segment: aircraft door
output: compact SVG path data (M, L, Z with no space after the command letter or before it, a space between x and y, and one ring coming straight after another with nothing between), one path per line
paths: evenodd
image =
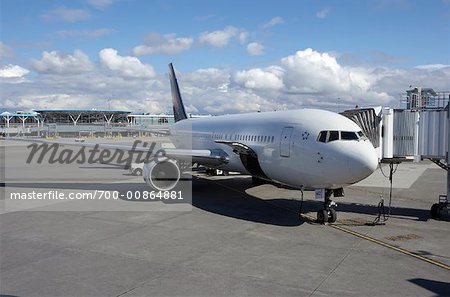
M280 156L283 157L290 157L290 148L291 138L293 131L293 127L284 127L282 131L280 143Z

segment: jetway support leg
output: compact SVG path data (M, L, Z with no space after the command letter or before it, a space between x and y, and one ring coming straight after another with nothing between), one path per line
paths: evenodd
M439 203L436 203L432 205L430 213L431 214L431 218L435 219L439 219L446 213L448 214L450 210L450 206L448 198L448 195L440 195L439 198Z
M447 195L440 195L439 198L439 202L432 205L431 210L431 218L435 219L439 219L445 214L449 214L450 212L450 203L449 199L450 195L450 172L448 169L447 171Z
M448 132L447 141L446 165L445 167L435 162L437 164L442 168L446 169L447 173L447 195L439 195L439 202L432 205L430 213L431 214L431 218L436 219L440 219L444 213L449 214L450 210L450 205L449 201L450 195L450 142L450 107L447 111L447 134Z

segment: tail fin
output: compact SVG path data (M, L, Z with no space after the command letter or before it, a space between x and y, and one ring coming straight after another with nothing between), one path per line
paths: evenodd
M172 63L170 63L169 66L169 74L171 86L171 90L173 107L173 111L175 122L186 119L188 118L183 104L178 84Z

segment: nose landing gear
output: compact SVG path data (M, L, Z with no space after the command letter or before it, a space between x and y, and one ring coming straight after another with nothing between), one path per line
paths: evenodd
M325 190L325 195L324 208L319 210L317 213L317 222L323 224L328 223L332 223L336 222L337 218L337 214L335 209L332 207L336 207L338 205L333 201L331 200L331 196L333 192L332 190Z

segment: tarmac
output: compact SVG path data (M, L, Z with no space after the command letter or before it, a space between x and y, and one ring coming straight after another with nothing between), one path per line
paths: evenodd
M0 296L302 296L450 296L450 220L447 215L441 220L430 220L429 209L446 190L446 172L430 162L400 164L394 176L390 216L387 220L389 200L389 182L379 169L366 180L345 189L345 197L336 198L338 218L335 224L321 225L313 221L322 202L314 200L314 192L305 192L303 202L299 191L278 188L272 185L254 186L247 175L213 176L197 173L192 178L192 200L187 203L135 203L121 199L115 208L102 211L103 203L85 211L72 201L44 204L9 205L10 192L48 191L77 192L98 190L123 192L150 190L140 177L132 176L123 167L100 164L81 165L77 164L48 167L22 165L19 155L24 147L12 142L4 142L5 159L2 195L3 206L0 218ZM384 200L385 209L379 224L373 224L379 214L381 195ZM388 168L383 165L385 175Z

